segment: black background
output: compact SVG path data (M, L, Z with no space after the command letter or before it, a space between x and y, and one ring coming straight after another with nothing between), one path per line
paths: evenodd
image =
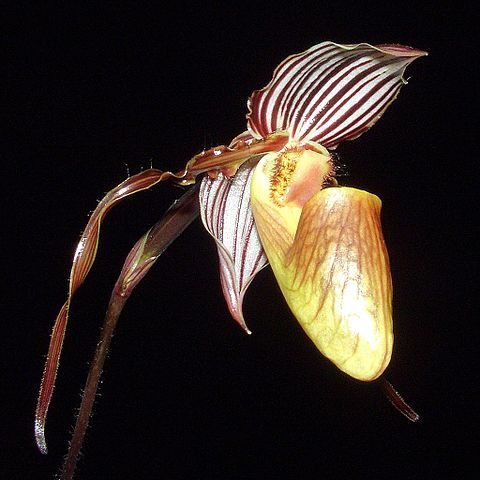
M475 170L473 141L476 56L473 11L464 6L402 5L375 7L300 3L276 6L190 2L154 7L125 2L105 2L91 7L83 3L77 7L54 4L47 8L18 4L8 13L3 44L6 51L5 149L3 172L3 240L2 389L0 466L4 479L53 478L61 462L110 291L131 245L180 194L178 187L164 185L132 197L112 211L103 227L98 260L73 304L61 366L47 426L48 457L37 452L33 438L33 412L53 320L65 298L70 261L79 235L98 199L127 176L150 166L178 170L193 153L227 141L245 129L246 99L253 89L265 86L279 61L322 41L408 44L431 53L408 68L409 83L373 130L337 149L347 174L340 182L376 193L383 201L383 224L392 264L396 345L387 376L423 417L418 424L411 424L388 405L377 385L359 383L345 376L319 354L288 311L269 270L261 271L246 296L245 315L253 334L249 337L230 319L220 291L214 244L197 221L164 255L130 298L115 336L78 473L78 479L115 478L206 479L335 478L470 478L478 443L475 421L476 336L473 330L478 318L473 287L478 274L474 262Z

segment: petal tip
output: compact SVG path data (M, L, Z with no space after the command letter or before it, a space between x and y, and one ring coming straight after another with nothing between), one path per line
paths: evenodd
M383 51L397 56L412 57L419 58L417 57L428 56L428 52L423 50L417 49L416 48L399 44L379 44L375 47Z
M252 331L248 327L244 319L242 308L243 296L242 294L239 298L235 298L233 302L230 292L224 292L225 297L229 311L232 317L240 326L246 334L251 335ZM223 288L223 282L222 285Z

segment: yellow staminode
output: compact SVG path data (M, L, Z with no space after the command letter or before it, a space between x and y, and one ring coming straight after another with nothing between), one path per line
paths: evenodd
M306 150L266 155L259 163L252 178L251 203L257 228L268 258L287 303L305 331L320 351L345 372L360 380L373 380L383 372L390 360L393 342L391 298L392 290L388 258L383 238L380 221L381 202L377 197L364 191L345 187L322 188L331 168L328 153ZM276 195L278 175L281 179L282 196ZM281 173L283 164L289 170Z

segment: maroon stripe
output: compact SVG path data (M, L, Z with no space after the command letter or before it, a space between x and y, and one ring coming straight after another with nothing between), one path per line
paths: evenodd
M324 98L330 94L337 84L341 82L356 69L369 63L372 59L367 59L359 64L351 65L362 55L356 55L349 58L348 61L344 62L336 67L331 76L336 76L339 72L341 74L335 83L332 83L328 89L324 93L324 97L318 99L314 104L312 100L315 95L317 95L319 90L325 85L326 81L319 85L311 94L308 99L308 103L313 103L309 110L305 113L304 118L314 118L314 113ZM300 136L303 138L313 129L317 127L319 122L324 120L324 117L327 112L337 105L339 99L343 97L350 87L357 82L356 78L353 79L340 90L335 95L328 103L321 113L315 117L316 121L312 123L309 129ZM303 124L298 126L299 130L303 125ZM350 65L352 66L346 69Z
M377 79L378 75L370 79L366 82L360 82L363 80L371 73L372 69L370 68L368 72L364 75L357 77L358 80L355 83L357 84L355 88L351 88L347 87L342 89L336 97L335 101L332 104L332 108L329 109L322 118L322 122L326 123L333 117L335 116L338 111L356 95L357 95L359 91L366 87L369 83L373 82ZM362 102L356 102L357 105ZM341 96L344 99L340 100Z
M242 197L240 203L236 212L235 221L234 235L232 241L233 239L232 251L231 253L233 261L235 262L236 258L236 249L237 245L238 231L239 219L241 211L241 205L243 197L243 193L242 192ZM230 213L225 211L224 210L224 214L227 213L227 215ZM229 190L230 192L231 188L231 186Z
M331 142L339 142L344 139L344 135L338 131L333 138L328 136L328 132L335 130L340 123L344 122L351 117L352 113L360 107L364 103L373 97L375 93L393 78L395 78L395 74L391 74L378 83L361 97L359 97L357 102L334 123L325 130L320 131L314 138L323 144L325 142L331 144ZM338 93L344 94L351 92L349 96L344 99L343 102L339 102L340 95L336 95L336 100L331 103L336 107L330 110L322 119L323 123L327 123L328 119L332 117L339 109L363 88L369 83L377 81L378 76L373 78L366 83L360 84L355 90L353 87L355 83L359 83L359 79L364 78L369 75L374 71L387 66L392 63L392 59L379 65L375 65L368 69L361 75L347 85ZM369 121L362 117L362 125L367 124L366 128L368 128ZM348 125L343 131L348 130ZM388 95L386 93L382 98ZM401 82L399 78L399 83Z
M344 136L342 136L342 139L349 140L356 138L371 127L375 122L383 113L391 102L395 98L396 92L398 92L401 87L401 84L394 84L390 90L389 88L389 92L393 92L387 97L383 97L373 106L380 106L373 111L373 107L368 110L370 114L365 125L358 127Z
M247 257L246 252L247 254L247 249L243 248L245 249L242 249L242 260L240 263L241 269L240 267L239 278L239 285L243 287L245 275L245 258ZM251 233L253 226L253 220L251 216L250 219L248 223L249 228L248 229L248 234L244 236L242 235L244 238L245 245L249 246L249 244ZM252 274L254 270L250 271L252 272L247 272L247 276L250 276Z
M357 46L338 46L327 41L302 53L288 57L276 68L272 79L266 87L253 93L249 100L248 124L250 129L263 137L275 130L289 130L292 137L299 142L306 139L318 141L326 146L334 147L341 141L363 132L376 122L374 113L379 116L394 98L394 94L401 88L403 69L416 58L426 53L398 45L383 45L384 50L364 44ZM352 114L368 101L384 87L388 79L399 80L394 87L390 88L363 113L364 117L351 121ZM349 102L354 103L340 118L334 119ZM340 82L346 82L326 103L325 99L331 95ZM378 75L369 80L368 77L377 71ZM330 127L324 127L330 121L335 121ZM366 68L362 73L359 68ZM360 93L367 88L367 93ZM336 135L330 132L337 130Z
M291 99L296 97L305 84L305 82L311 75L312 70L316 69L324 63L328 62L332 57L323 60L318 57L320 49L315 52L315 56L305 65L305 72L297 76L291 76L291 77L285 88L285 92L290 89L282 101L282 109L281 116L284 120L285 110L289 108ZM325 48L323 54L325 55L336 48Z
M391 88L382 96L362 115L360 123L357 123L353 131L348 131L352 129L352 125L347 125L333 136L326 136L322 138L322 142L326 145L333 145L337 144L347 136L350 137L353 135L357 136L370 127L379 113L387 107L390 101L395 96L391 94L392 90L398 90L401 86L401 84L393 84ZM334 123L330 130L331 132L339 125L345 122L345 119L351 117L351 112L359 107L352 106L350 110L346 112L344 116ZM389 76L382 82L378 84L376 90L378 91L383 86L391 80L395 76ZM370 100L372 94L370 92L365 97ZM360 104L365 102L359 101ZM352 132L358 132L358 134Z
M296 113L298 101L303 97L308 90L307 87L303 93L302 89L307 82L312 78L314 73L322 68L322 66L332 61L335 57L335 54L327 58L320 58L316 57L311 67L300 83L300 81L294 91L287 97L282 100L284 106L288 113L286 118L284 118L282 127L285 128L291 125L292 121L292 116ZM330 70L337 64L332 65L322 73L323 77L325 78ZM315 81L310 81L311 86L315 85ZM332 47L327 53L334 50ZM294 98L298 98L297 102L295 102ZM301 91L303 95L299 95Z
M264 137L269 133L267 115L267 108L260 108L259 102L262 100L264 105L270 103L270 99L274 93L276 85L278 85L279 79L275 78L276 73L289 61L293 61L291 66L301 63L303 54L296 54L283 61L275 70L272 79L268 85L262 89L254 92L254 93L251 97L253 107L257 113L257 121L256 126L260 134ZM255 96L257 101L256 108L255 107Z
M313 97L317 94L319 90L323 89L328 82L357 60L357 59L362 57L362 52L352 52L345 58L344 56L340 57L338 61L327 70L325 75L321 82L313 86L313 89L307 97L303 99L299 98L299 103L292 108L300 119L305 118L312 118L303 114L305 109L312 101ZM295 138L298 138L299 132L304 122L302 121L296 124L292 130ZM328 96L335 87L333 82L325 91L323 95ZM340 76L339 81L348 73L345 73ZM298 115L298 112L302 112L302 115ZM320 98L317 103L321 101Z
M276 128L280 128L284 129L289 126L290 118L285 119L285 115L288 111L292 112L292 99L296 98L306 83L311 77L313 72L318 71L320 66L329 61L331 57L324 59L323 56L329 52L326 46L324 49L319 49L303 67L303 73L300 72L296 75L292 75L288 84L283 88L284 96L280 95L279 99L277 103L282 106L281 119L283 119L280 126L275 124ZM281 80L283 80L288 75L290 75L293 68L291 68L283 74ZM292 84L295 84L289 93L288 90ZM306 58L312 54L303 56ZM274 116L274 122L278 119ZM335 48L330 48L331 52ZM318 58L321 53L322 57Z
M223 239L223 232L224 218L222 213L225 209L225 206L228 196L229 189L227 184L221 184L219 186L215 185L216 189L215 192L215 197L211 204L211 209L213 213L216 213L215 218L216 219L215 228L214 232L221 242ZM219 207L217 209L216 207L218 203ZM215 183L219 180L211 182Z
M267 86L260 90L255 91L250 98L249 104L252 113L249 117L250 124L253 130L262 136L266 136L270 132L268 128L267 110L264 106L269 104L271 98L274 94L279 84L285 77L289 75L291 71L296 69L299 64L303 62L305 58L313 54L317 55L323 50L329 47L328 45L319 48L314 52L306 52L290 56L285 60L275 69L272 80ZM284 127L283 125L277 126L276 119L274 115L274 127L271 131ZM277 78L275 78L277 74L283 67L286 70ZM288 65L287 69L284 65ZM262 102L262 107L259 106ZM312 61L314 63L315 57Z
M268 133L268 125L270 122L268 121L267 112L268 108L264 107L270 103L271 96L272 98L278 89L278 86L286 76L289 76L291 71L295 71L297 68L311 53L304 52L289 57L275 69L271 83L266 88L267 95L262 99L262 94L266 91L263 89L259 91L260 96L260 100L262 100L262 124L266 130L265 134ZM278 127L282 129L283 125L278 126L277 123L278 107L280 102L276 101L274 108L274 114L270 116L271 126L271 131L275 131ZM287 64L288 66L282 74L277 79L276 76Z
M330 73L343 59L339 59L322 72L322 79L316 83L313 79L310 83L310 86L306 88L304 92L300 95L301 87L309 80L313 77L312 73L321 69L323 65L331 62L336 57L333 55L327 59L317 59L316 65L313 65L312 70L304 81L294 93L293 99L285 103L289 111L284 127L292 125L293 129L295 133L297 129L295 125L294 116L298 117L298 112L302 110L301 105L308 101L307 94L309 98L308 91L314 89L318 83L318 88L322 88L328 80ZM296 98L296 101L292 100Z

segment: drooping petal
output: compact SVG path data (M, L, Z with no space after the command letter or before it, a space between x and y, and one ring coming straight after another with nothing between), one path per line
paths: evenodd
M185 169L179 172L175 175L177 178L181 177L180 183L192 183L193 179L199 174L206 172L213 173L221 172L230 177L234 175L239 167L250 158L256 155L274 151L278 151L286 145L289 139L288 133L284 132L277 132L260 139L256 139L244 132L233 139L231 143L228 147L222 145L208 149L194 156L186 165Z
M62 472L61 479L71 479L73 475L89 421L99 382L112 337L118 320L127 300L134 289L165 250L190 224L199 215L198 200L199 183L185 193L179 200L175 201L158 222L138 240L130 252L125 261L112 293L93 359L90 365L89 373L82 395L82 400Z
M145 189L149 188L170 174L154 169L150 169L133 176L124 181L105 195L91 216L83 233L76 249L70 275L68 297L57 316L52 333L37 403L35 418L35 436L38 447L43 454L48 453L45 439L45 425L47 412L53 392L68 318L68 312L71 300L76 291L84 281L95 260L98 244L101 224L108 211L116 204L128 196Z
M247 116L249 129L257 139L279 130L289 131L292 139L300 142L315 141L328 148L335 148L341 141L354 139L372 126L380 117L388 106L396 97L402 85L407 83L402 76L407 66L417 58L426 55L426 52L399 45L385 45L373 46L364 43L355 45L341 45L330 42L323 42L301 53L290 56L277 67L269 84L261 90L254 91L248 102L249 112Z
M221 173L214 179L206 177L202 182L200 190L200 208L202 221L208 231L216 241L220 266L220 276L222 288L229 310L234 319L249 333L250 332L243 318L242 307L243 300L246 290L256 274L267 265L267 260L257 233L250 206L250 187L252 172L252 163L247 163L240 168L234 178L230 179Z
M320 174L317 180L317 191L307 200L295 193L303 186L314 191L310 171L302 172L303 162L310 167L315 162L322 166L321 155L307 151L296 159L285 158L286 154L277 156L267 155L259 162L252 179L251 203L256 225L264 248L282 292L291 310L305 331L322 353L349 375L362 380L373 380L381 374L390 360L393 342L391 305L392 291L388 257L380 225L380 199L366 192L346 187L322 188L323 180ZM278 164L292 172L285 197L278 196L276 176ZM288 165L294 159L296 163Z
M130 177L106 194L92 214L77 246L70 274L68 296L55 321L43 374L37 403L35 419L35 436L38 447L42 453L48 453L45 438L45 426L47 413L53 392L68 319L69 306L73 296L78 288L83 284L95 260L99 240L100 228L104 218L112 207L128 196L151 187L157 183L169 179L184 184L190 184L194 182L197 175L206 172L222 172L233 175L240 165L256 154L279 150L288 142L288 134L279 132L260 140L251 139L248 143L241 140L237 141L233 147L218 146L205 151L191 158L187 163L184 168L176 173L162 171L152 168Z

